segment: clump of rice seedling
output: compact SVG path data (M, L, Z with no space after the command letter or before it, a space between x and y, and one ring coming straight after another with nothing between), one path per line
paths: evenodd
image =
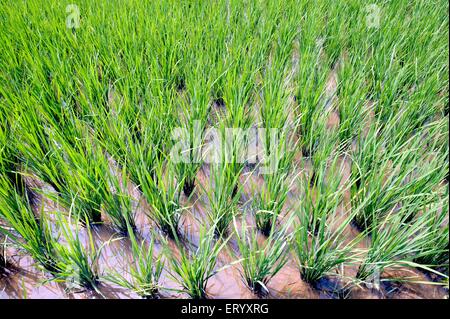
M203 226L200 231L198 247L188 251L184 248L180 246L180 257L178 258L171 253L167 256L172 267L171 270L171 277L182 286L182 291L188 294L193 299L202 299L207 297L207 293L206 290L208 279L218 272L215 268L218 255L227 242L227 240L222 240L216 241L214 237L214 232L210 230L208 232Z
M209 145L214 148L209 149L210 164L209 166L210 170L209 183L208 188L203 187L208 198L210 208L207 213L210 224L215 226L215 236L226 236L237 206L243 186L239 184L240 177L245 165L245 151L247 135L240 130L236 131L231 128L225 128L225 120L219 124L218 135L216 138L222 139L218 141L219 145Z
M109 171L109 167L107 167L108 171L105 171L105 175L107 179L106 183L104 184L105 188L101 190L103 206L105 213L108 215L112 222L122 234L128 234L131 229L133 232L136 227L134 218L135 216L135 212L132 206L132 200L130 196L127 192L127 187L128 183L127 179L126 166L123 166L119 176L114 176L114 174Z
M29 202L32 203L33 201L34 195L33 191L28 188L21 173L19 172L20 166L20 159L17 152L15 144L16 144L16 140L13 137L12 128L7 128L5 122L4 124L2 120L0 123L0 172L6 176L9 180L12 186L17 192L20 196L24 197L28 197Z
M59 156L60 166L65 167L65 179L66 183L56 200L62 201L65 207L71 207L73 199L76 201L77 213L82 215L80 221L84 222L87 218L90 224L97 224L102 222L101 211L101 205L104 194L100 191L105 189L107 183L103 179L107 165L107 161L105 155L94 137L89 136L89 129L85 127L83 123L80 123L80 131L84 132L84 138L76 141L73 145L63 140L60 141L61 148L60 152L66 156Z
M290 187L289 176L292 160L293 152L286 149L287 141L280 141L280 145L276 146L271 152L269 161L270 169L264 176L264 183L255 200L255 204L257 208L255 216L257 228L265 235L268 236L277 222L277 219L283 209Z
M86 248L80 239L79 215L75 215L75 224L71 220L71 213L66 219L61 213L56 213L56 223L58 227L60 239L54 246L55 255L57 256L57 264L59 271L54 280L69 283L72 285L82 287L91 290L96 290L99 283L99 279L98 260L101 253L102 247L96 248L87 217L84 222L87 236L86 241Z
M448 222L445 221L449 213L448 190L448 186L444 186L445 190L440 201L431 205L435 206L427 209L423 213L427 218L426 222L427 226L427 230L430 234L430 238L424 237L419 250L414 258L414 262L425 266L434 267L438 269L445 269L448 273L449 263L449 227Z
M148 246L143 240L139 243L130 226L129 229L129 238L131 245L132 260L128 267L127 271L128 277L125 276L117 271L108 276L105 276L105 279L118 285L133 291L143 298L150 299L157 298L159 292L160 286L159 282L164 265L164 262L161 255L154 259L154 237L152 237Z
M437 207L431 207L428 213L418 216L410 223L409 218L411 211L417 211L422 207L422 203L418 202L414 202L407 206L402 206L399 211L391 210L383 219L379 218L374 220L370 231L369 231L371 242L366 255L359 267L356 277L358 280L365 281L373 277L376 273L381 274L385 268L400 265L410 265L414 257L420 253L423 243L433 239L434 230L430 228L430 214L435 214Z
M337 212L348 184L341 185L342 164L338 166L338 157L335 153L331 160L322 163L320 170L316 172L313 184L305 175L301 181L301 188L304 193L304 198L296 209L296 214L298 218L298 223L295 228L294 237L294 247L302 280L314 284L329 273L334 268L352 259L352 249L358 238L349 243L344 231L352 221L352 215L343 218Z
M214 83L207 77L205 77L205 73L212 72L204 69L208 65L202 61L193 61L191 67L189 78L186 83L186 96L180 96L178 100L180 101L182 108L182 115L180 121L182 136L184 141L180 156L180 160L176 166L178 174L178 179L183 181L183 191L186 196L190 196L195 187L195 183L196 175L202 164L203 160L201 153L204 140L203 140L208 118L210 111L210 99L209 94Z
M16 129L17 147L17 151L20 158L30 170L36 174L41 180L49 184L59 193L65 185L65 168L64 161L59 161L58 156L60 155L58 147L54 142L57 129L53 130L48 126L46 126L40 118L39 112L35 109L30 107L30 112L23 111L23 116L19 117L17 121L18 128ZM26 129L33 126L33 130Z
M6 226L0 225L0 232L4 233L11 241L26 251L45 269L53 274L57 274L59 271L55 255L55 249L56 249L51 227L42 210L39 218L34 214L26 198L21 197L14 189L4 176L0 176L0 215L6 222Z
M153 84L142 92L130 92L129 85L135 86L129 82L120 83L120 93L124 100L117 109L111 108L106 115L102 113L95 118L95 127L98 131L99 138L111 156L122 166L127 165L127 170L132 181L141 188L141 182L140 177L144 169L152 178L155 174L155 165L165 157L165 153L170 147L169 139L172 127L175 122L173 112L174 93L164 86L163 82L148 79L142 86L147 88L149 80ZM155 66L152 71L151 75L158 79L159 74L154 74L159 67ZM153 107L144 107L149 104ZM151 64L157 62L152 60Z
M236 196L240 187L238 177L243 171L247 161L249 160L247 151L249 142L249 136L248 131L252 124L251 104L253 97L253 91L258 67L256 62L252 61L242 61L239 59L229 67L224 76L223 99L226 106L225 112L218 115L218 134L221 141L218 147L219 155L214 155L214 163L224 162L227 166L226 171L230 175L229 182L233 181L235 183L231 192L232 198ZM217 148L217 145L212 146Z
M423 205L435 198L433 189L445 178L445 172L442 168L448 156L448 147L436 147L437 140L433 140L427 137L423 139L412 136L405 139L402 132L396 132L395 127L395 116L392 124L385 125L382 134L379 126L372 126L368 135L359 146L353 157L351 198L353 207L358 207L358 212L355 216L355 223L359 229L369 229L375 219L380 219L391 211L394 206L404 205L408 206L410 202L421 201ZM421 151L428 143L431 149L440 149L431 153L429 158L422 155ZM429 132L442 129L442 122L430 123ZM415 211L408 211L412 214L410 218L414 215ZM433 139L435 134L430 135Z
M309 216L308 227L308 231L317 234L319 230L319 225L325 226L327 224L321 221L326 221L328 217L334 214L341 203L346 186L341 185L342 179L343 163L339 164L339 154L335 153L329 158L320 163L319 165L310 176L303 174L300 181L300 188L303 193L304 199L300 202L299 213L302 218Z
M178 235L179 229L178 229L183 208L180 203L182 181L176 180L174 164L170 161L164 162L163 160L159 160L155 165L154 176L143 170L139 171L140 186L144 195L151 207L151 211L149 213L150 218L156 223L161 230L172 238L176 238Z
M288 250L291 238L287 233L287 229L291 223L287 221L282 230L278 231L273 230L263 242L258 241L257 234L254 229L248 228L244 220L239 230L234 218L235 232L241 258L240 262L242 267L242 276L245 282L252 291L258 295L265 295L269 293L267 286L269 282L281 269L286 264L288 257Z
M319 136L317 134L320 130L320 126L325 126L327 116L325 115L330 111L325 109L326 103L323 99L329 69L326 63L320 60L323 56L323 42L318 33L320 20L316 16L321 13L319 8L313 8L311 14L305 15L304 28L301 29L300 36L300 50L299 71L297 75L297 87L296 98L298 105L296 109L299 113L300 122L299 127L300 133L302 137L302 145L303 155L307 157L314 153Z
M280 31L288 33L276 46L269 66L264 71L263 77L267 82L262 88L261 99L261 117L263 129L261 139L263 152L260 164L264 175L264 183L260 192L257 192L256 203L257 211L255 216L257 228L265 235L269 235L284 205L289 189L289 175L296 144L293 140L293 136L290 132L296 124L289 120L290 107L292 107L288 101L290 92L286 80L290 75L288 63L292 49L293 40L298 31L289 29Z
M266 236L269 236L276 224L278 217L281 212L287 197L288 190L288 186L285 180L286 176L276 175L278 177L266 179L266 183L262 188L257 200L257 210L255 214L256 225L259 231Z
M0 225L9 242L23 250L53 274L63 271L66 278L73 272L66 264L91 257L88 247L84 256L74 244L69 245L70 254L55 249L56 240L65 241L63 230L58 239L49 215L40 213L33 192L42 194L43 211L54 205L68 209L86 226L109 222L123 235L134 234L134 200L125 192L128 178L135 184L150 206L147 213L159 229L178 241L183 200L190 201L199 185L196 176L207 160L199 157L209 127L219 127L223 136L227 127L245 135L228 139L226 163L213 162L207 193L211 206L205 221L218 238L231 231L230 221L238 212L245 186L241 180L248 168L259 174L264 163L241 156L250 139L244 132L250 128L278 129L279 147L269 141L257 142L256 148L263 147L269 162L275 157L273 173L261 176L261 190L253 195L256 225L254 235L267 241L282 228L282 215L293 213L288 203L299 204L296 216L301 219L295 237L302 276L312 283L353 258L352 243L348 244L339 223L349 226L347 217L336 215L346 203L350 187L351 215L362 234L375 238L358 276L364 280L380 268L400 263L437 273L448 266L447 241L448 205L442 204L441 187L448 182L448 123L448 48L448 6L445 0L377 1L371 6L363 1L292 0L280 1L220 0L212 1L115 1L99 0L80 7L82 20L69 21L74 16L53 1L44 7L39 0L23 1L0 1L0 27L10 32L0 32ZM141 295L153 297L155 278L150 279L150 258L138 240L137 250L148 263L135 268L138 280L125 276ZM187 162L177 163L167 156L173 145L170 136L176 126L189 133L189 142L184 148ZM341 176L327 173L333 164L344 157L336 152L348 152L352 160L350 183L343 188L337 185ZM293 169L288 148L292 134L300 140L294 157L312 163L312 171L303 175ZM291 175L301 176L302 197L290 192ZM70 227L84 244L84 228ZM110 170L123 172L117 178Z
M241 187L236 191L235 189L239 179L239 174L235 174L232 163L221 162L219 163L214 163L210 165L210 180L209 187L206 191L209 203L209 209L207 213L207 216L212 227L214 227L214 232L217 237L227 236L230 225L236 212L238 200L240 196L236 196L241 192Z
M367 116L368 108L366 107L367 91L365 84L365 74L364 70L366 66L352 56L348 59L344 59L341 66L338 71L339 82L337 89L337 94L339 98L338 106L340 122L338 130L339 138L343 146L347 147L352 144L354 138L361 134L364 123L364 120Z
M81 121L74 119L69 128L69 133L58 127L50 127L41 119L39 114L28 114L21 119L21 125L33 125L37 128L32 131L23 128L20 133L20 141L18 148L28 168L42 180L50 184L56 190L56 194L46 194L52 199L61 203L66 207L70 207L75 197L78 213L87 216L90 223L101 223L101 195L99 191L101 187L101 178L103 171L102 163L106 160L104 155L96 144L94 138L90 136L90 129ZM85 220L84 216L81 220Z

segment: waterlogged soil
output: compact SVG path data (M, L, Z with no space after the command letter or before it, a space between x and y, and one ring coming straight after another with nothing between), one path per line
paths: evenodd
M268 283L269 294L265 296L255 295L248 287L242 277L242 270L236 261L240 258L235 238L231 238L218 257L216 267L219 271L209 279L207 287L208 298L238 298L243 299L266 298L294 298L298 299L339 298L388 299L407 298L448 298L448 291L436 282L433 276L412 268L398 268L385 270L381 275L377 285L355 285L354 280L359 264L347 265L338 269L335 276L329 276L312 286L301 279L294 255L291 253L285 266ZM8 267L4 274L0 274L0 298L66 298L77 299L100 298L139 298L134 292L103 281L98 286L97 291L87 291L74 288L70 279L60 282L52 280L51 276L38 268L31 257L15 247L7 246L6 251ZM107 217L103 216L105 223L91 227L96 247L101 250L101 256L98 262L100 276L117 272L127 277L127 268L133 259L129 240L116 232L108 222ZM198 244L200 224L207 222L208 201L202 188L207 188L209 183L209 168L204 164L198 173L198 183L190 198L182 197L183 205L188 208L182 215L180 231L185 247L195 248ZM135 201L137 233L140 240L150 242L150 238L156 238L155 247L155 255L162 254L163 246L158 240L162 235L147 215L151 208L136 186L129 180L128 191ZM264 182L263 178L247 167L240 180L243 190L239 204L247 225L254 226L251 203L255 193L260 190ZM327 125L328 129L335 129L339 124L339 115L336 109L337 65L330 73L326 89L327 106L330 110ZM164 267L160 282L162 287L159 298L189 298L187 294L180 292L181 287L173 280L168 267ZM64 211L64 207L60 207L43 195L35 195L34 208L37 215L43 207L47 213L57 210ZM297 170L291 177L301 174L310 174L311 163L299 154L294 160ZM346 210L351 195L347 191L342 202L335 213L337 220L346 218ZM47 192L53 192L51 187L30 176L27 180L27 186ZM295 205L302 196L294 184L287 197L286 208ZM341 158L343 182L350 177L350 162L348 158ZM352 226L348 226L345 232L348 241L359 235L359 231ZM175 242L168 240L168 244L172 254L179 256L179 249ZM85 242L89 241L86 229L80 227L80 238ZM358 243L358 248L367 248L371 239L366 238ZM258 240L265 241L264 236L260 234ZM111 165L117 167L116 163L111 159ZM237 220L238 228L242 221ZM293 60L299 59L294 55Z

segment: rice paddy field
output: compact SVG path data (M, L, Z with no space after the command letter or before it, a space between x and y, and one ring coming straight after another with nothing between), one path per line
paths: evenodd
M240 299L267 298L448 299L449 251L449 139L449 9L447 0L382 1L232 0L193 1L89 0L0 0L0 298L233 298Z

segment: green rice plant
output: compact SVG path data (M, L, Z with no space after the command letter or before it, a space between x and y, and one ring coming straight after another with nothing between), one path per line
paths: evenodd
M339 80L337 88L338 107L340 123L338 128L339 132L339 138L343 146L347 146L351 145L353 141L362 131L364 124L368 124L366 118L369 110L366 104L369 97L365 83L365 68L367 67L363 62L359 60L359 55L355 55L343 60L337 74Z
M354 30L354 24L361 20L361 17L365 17L365 13L362 13L361 7L365 9L364 5L357 1L346 1L337 3L334 6L330 7L327 2L311 3L307 3L310 7L308 11L320 10L320 15L323 20L324 29L322 32L324 40L324 50L326 54L326 61L331 66L335 65L349 47L349 38L357 32L363 32L358 30ZM351 47L352 51L358 50L358 46ZM311 7L319 7L315 9ZM352 29L352 33L348 31Z
M17 150L20 158L27 168L36 174L39 179L49 184L54 188L56 192L60 192L66 186L65 181L65 174L67 170L63 162L59 160L59 150L57 144L54 143L55 136L59 134L58 130L45 125L40 117L38 110L30 107L30 112L23 111L22 116L18 116L17 126L15 135L17 139ZM33 130L26 129L33 126ZM20 109L15 111L20 112Z
M343 163L339 164L337 153L321 164L320 170L316 171L315 178L312 184L308 176L303 176L299 184L303 194L303 199L298 205L295 212L298 220L295 226L294 239L294 248L301 276L303 280L311 284L315 284L332 270L339 266L352 260L354 256L353 248L360 238L347 238L346 230L352 221L353 215L344 216L338 212L343 200L344 193L349 187L348 182L342 183Z
M236 190L240 174L236 172L232 163L221 161L222 162L210 164L210 176L208 188L205 190L209 204L209 208L207 212L207 217L211 226L214 227L214 232L217 237L223 237L228 235L229 227L237 211L237 206L242 188L241 186Z
M309 177L310 183L312 185L316 184L317 178L317 174L324 169L324 163L327 163L337 157L343 156L346 154L338 151L342 149L342 145L339 140L337 131L330 131L325 128L326 127L321 125L318 129L316 134L318 138L314 144L314 152L305 160L309 160L311 165Z
M426 138L418 138L413 135L404 141L401 134L392 136L388 132L389 127L385 125L382 135L380 136L379 126L371 128L367 137L356 152L353 158L352 177L352 197L353 207L358 207L358 212L355 216L355 224L361 229L369 228L375 218L380 218L389 213L392 207L400 205L408 206L410 202L419 200L425 205L422 199L426 198L431 202L434 197L434 188L444 179L446 171L442 169L448 155L448 146L438 146L438 140L434 138L438 131L442 130L442 121L429 123L429 128L423 129L431 134ZM428 158L422 155L420 151L425 146L438 150ZM364 207L360 206L362 202L366 203Z
M186 96L182 95L177 98L181 105L182 115L180 118L179 124L184 136L181 137L185 139L182 150L181 159L176 165L179 180L183 180L183 191L186 196L190 196L195 187L195 183L196 175L203 162L202 149L204 142L204 136L211 108L210 101L210 92L216 81L212 79L210 74L212 71L208 70L207 63L201 60L196 62L197 55L193 54L193 60L189 66L191 67L186 84Z
M425 210L423 213L426 217L427 230L430 234L430 238L424 237L419 250L413 260L414 262L424 266L433 267L446 270L448 274L449 264L449 228L448 221L446 222L449 213L448 190L448 186L444 186L445 190L441 196L441 199L437 202L432 204L431 208Z
M297 35L297 30L287 27L287 29L281 28L279 32L283 34L282 39L274 48L270 63L264 71L262 76L265 84L261 87L261 108L262 136L256 136L261 139L263 151L260 162L262 172L264 177L264 183L261 190L257 194L254 203L257 211L255 216L257 227L264 235L269 235L285 203L289 189L289 176L297 142L289 131L295 128L296 122L289 119L291 105L288 100L291 90L286 82L293 76L289 62L291 57L294 39Z
M21 197L14 189L7 179L2 175L0 178L0 217L7 223L4 225L0 225L0 231L12 241L13 243L22 248L27 252L45 269L53 274L57 274L60 271L57 265L57 261L55 257L55 249L56 249L51 227L47 219L45 214L42 209L39 218L34 214L26 198Z
M318 137L316 133L320 125L324 126L326 116L322 114L327 112L325 106L324 95L329 69L327 63L321 60L323 56L323 40L320 36L320 26L321 20L319 16L320 12L320 6L312 6L310 14L303 16L303 22L299 38L299 71L297 75L297 86L296 99L298 106L296 109L300 122L299 129L302 140L302 150L304 156L309 156L314 152Z
M305 116L312 116L309 120L310 122L304 129L300 128L302 134L300 137L299 145L302 150L302 154L304 158L312 160L313 168L317 162L320 162L319 158L324 156L333 149L336 142L336 132L328 130L327 125L327 121L331 112L331 108L323 109L319 108L309 115L301 114L299 126L301 127L301 119ZM321 152L320 155L315 156L315 152Z
M269 293L267 285L274 276L278 273L288 260L291 237L288 233L288 228L292 220L290 219L286 221L282 229L278 231L273 230L263 242L259 242L257 233L255 230L247 226L245 221L243 220L240 228L237 226L236 219L233 219L237 243L239 248L240 256L240 263L242 267L242 277L250 289L257 295L265 295Z
M64 282L74 287L78 286L90 290L98 291L99 277L99 272L98 259L100 258L102 247L97 248L87 219L82 223L86 226L86 243L83 245L83 240L80 235L80 229L79 225L81 215L76 213L74 222L71 219L73 215L69 214L68 218L57 212L56 215L56 223L59 234L59 241L54 243L54 251L57 258L57 266L59 271L54 280L60 282Z
M343 200L344 193L347 188L347 184L342 185L342 177L344 166L343 161L340 162L338 154L333 154L330 158L326 159L322 162L317 170L315 170L313 176L309 176L305 174L300 177L300 188L304 197L299 206L299 213L303 218L309 216L309 222L306 224L309 232L316 234L320 231L320 226L326 226L326 222L329 216L334 214Z
M295 215L303 220L295 233L302 276L312 283L353 259L353 242L343 236L349 220L334 213L342 204L342 193L350 189L351 211L344 207L356 226L373 241L357 279L366 280L382 268L399 264L421 268L435 273L448 271L448 205L442 198L448 177L448 2L443 0L373 1L348 0L339 2L298 0L272 1L222 0L210 1L104 1L81 1L66 8L58 0L0 1L0 32L0 226L8 241L24 250L52 274L64 273L61 280L75 274L66 264L92 257L72 243L69 255L55 248L60 240L78 241L76 237L56 236L48 215L40 212L34 192L41 194L43 202L69 209L79 222L91 225L109 221L123 235L134 236L134 202L126 190L131 179L151 206L147 213L163 231L177 241L182 205L180 201L181 191L189 197L199 185L195 177L207 161L198 154L206 146L208 127L218 128L223 137L230 128L241 136L226 137L226 157L212 164L206 193L211 207L206 216L213 234L225 237L243 194L242 174L256 166L254 173L260 173L262 167L273 163L272 174L264 174L260 192L254 194L256 228L269 239L283 227L281 216L292 211L287 205L292 176L301 178L302 197L290 198L298 208ZM275 146L267 133L261 144L265 154L255 163L244 153L252 139L244 131L250 128L278 129ZM191 138L185 147L187 162L176 163L168 156L174 145L170 134L179 127ZM152 287L138 288L151 272L149 255L144 254L148 263L136 269L140 281L127 277L139 294L153 296ZM339 183L339 162L351 159L351 179L343 188ZM311 172L296 172L297 146L302 150L304 164L311 162ZM330 130L330 113L338 110L339 125ZM72 9L80 10L80 25L71 25ZM328 79L337 77L337 92ZM67 226L74 232L88 231ZM139 241L137 251L144 253Z
M154 256L154 237L152 237L148 246L143 240L139 243L130 226L128 231L131 248L132 259L127 268L125 275L118 271L114 271L112 274L105 276L105 279L120 286L131 290L138 294L140 297L149 299L152 298L157 298L160 287L159 281L165 264L162 258L162 254L155 259Z
M202 299L207 297L207 292L206 290L209 277L210 278L219 271L216 268L217 259L220 252L224 247L228 240L216 240L214 236L214 232L210 230L208 231L203 226L200 230L198 246L191 251L179 246L180 254L179 258L172 253L168 253L167 257L171 266L170 275L182 287L182 291L186 293L193 299Z
M159 160L155 165L154 176L149 172L142 169L139 173L140 186L145 197L152 209L148 212L149 216L157 225L162 231L174 239L178 236L179 229L178 229L183 208L180 202L181 190L184 181L176 180L176 173L174 165L171 161L164 162L163 160Z
M236 206L240 199L243 185L240 185L240 176L244 169L246 160L248 157L247 149L248 133L240 128L230 127L225 127L227 120L223 119L219 124L211 143L207 145L207 156L209 164L209 184L202 186L207 196L210 208L207 213L210 224L215 226L214 232L218 237L227 235L229 226L236 212Z
M17 148L21 155L26 166L42 180L52 185L56 193L45 194L55 201L61 203L66 207L70 207L74 198L77 200L78 213L86 215L91 223L101 222L101 214L100 210L101 198L99 190L102 186L101 181L103 170L102 166L106 160L104 155L96 143L94 138L90 136L90 131L86 124L75 119L71 124L73 130L70 134L56 127L45 126L45 122L39 113L31 114L21 117L22 125L33 125L37 128L33 131L22 129L19 134L20 140Z
M407 206L402 206L399 211L392 210L383 219L379 218L374 220L370 232L370 246L359 267L356 277L358 280L365 281L369 280L377 274L381 274L385 268L403 265L412 265L412 261L421 251L423 243L434 239L435 229L430 229L430 217L435 214L437 207L431 207L427 213L416 216L412 223L409 219L411 212L417 211L421 209L422 203L418 202L414 202ZM439 252L440 247L435 247L432 251Z
M277 174L275 178L266 179L266 184L262 187L261 192L257 198L255 205L257 208L255 215L256 224L259 231L268 237L277 223L278 218L283 208L289 191L289 187L285 181L286 181L287 176Z
M130 175L131 180L140 187L140 172L143 168L153 176L158 162L162 160L171 147L170 138L171 131L175 124L174 115L174 94L169 92L159 81L153 80L150 92L145 93L141 101L136 102L138 106L130 105L131 101L127 101L116 111L111 110L106 116L99 115L96 119L95 127L98 128L98 132L99 138L106 149L109 153L118 163L121 166L127 165L127 170ZM143 102L153 105L152 107L144 108ZM125 92L121 91L126 97L129 94L124 88Z
M369 56L370 72L368 72L368 81L369 87L378 103L374 113L382 123L388 123L390 116L398 111L402 100L406 100L413 90L434 77L439 79L433 89L441 90L446 85L442 83L449 78L445 74L447 55L444 49L447 45L444 39L446 19L436 8L431 7L427 1L418 1L407 7L395 1L385 5L386 23L381 24L379 29L370 32L369 40L365 45L375 48ZM440 98L429 91L430 95L427 99L431 101ZM386 37L382 35L389 30L392 36ZM428 23L422 19L426 11ZM407 37L404 33L405 29L411 30ZM424 35L431 31L429 36ZM416 59L421 56L420 62Z
M33 202L34 193L27 186L21 173L19 172L20 168L20 159L15 148L16 140L15 140L11 131L15 131L12 128L8 127L8 118L5 118L0 121L0 172L6 176L9 180L12 185L19 195L24 197L28 197L29 201Z
M264 176L264 183L254 200L254 204L257 210L255 216L257 228L265 235L268 236L271 232L285 204L291 186L289 181L291 177L290 175L294 153L291 149L286 149L291 146L290 141L281 141L271 150L269 162L269 171ZM285 135L281 137L287 139Z
M62 141L60 143L63 153L67 156L64 158L58 157L60 162L64 161L70 165L60 165L66 168L65 176L66 185L55 200L62 202L65 207L71 207L73 199L76 201L77 213L82 215L81 221L83 222L87 219L92 224L98 223L102 222L101 209L102 198L101 189L105 187L102 177L105 171L106 159L104 154L96 143L94 138L85 133L85 138L78 141L72 146Z
M126 165L123 165L121 172L113 173L107 165L104 173L107 180L104 184L104 189L100 190L102 197L102 205L103 209L110 219L115 227L123 234L129 234L130 228L133 232L136 228L135 219L135 211L132 204L132 199L128 193L128 177L126 169Z
M248 152L249 136L248 131L251 127L253 122L252 105L254 98L255 83L259 68L258 63L253 61L247 61L236 59L229 67L224 75L223 100L225 107L224 112L219 112L217 128L218 134L221 139L220 146L218 147L220 155L213 160L214 162L223 161L227 162L227 172L232 176L230 181L234 180L235 184L232 193L232 197L236 196L239 188L239 179L237 178L243 171L248 160ZM235 54L240 51L242 52L244 48L240 46ZM256 60L263 58L259 55Z

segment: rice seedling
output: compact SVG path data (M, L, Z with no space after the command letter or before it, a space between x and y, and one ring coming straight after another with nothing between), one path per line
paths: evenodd
M56 217L56 224L58 229L60 241L56 242L54 248L55 255L57 256L57 266L59 271L54 280L70 284L71 288L80 287L91 290L96 290L99 283L99 277L98 260L101 253L102 247L96 247L90 227L86 227L86 242L84 245L80 236L79 215L75 215L76 219L72 223L71 216L65 217L61 214L57 212ZM89 222L87 219L82 223L89 226Z
M326 101L324 101L323 97L329 70L326 64L321 61L321 56L323 56L323 40L320 36L319 30L320 18L318 18L320 11L319 6L313 6L309 15L305 15L303 23L304 27L300 33L300 49L299 71L297 75L297 84L298 90L295 96L298 104L297 112L300 119L299 130L302 137L302 150L304 156L310 156L315 150L315 145L318 141L317 133L319 126L324 126L326 117L322 115L325 110Z
M17 153L15 149L15 142L7 128L7 123L6 119L0 122L0 173L4 175L10 181L11 185L17 192L20 196L25 197L32 203L34 198L34 194L32 190L27 186L21 173L20 172L20 160Z
M411 265L413 259L419 252L424 242L430 242L435 234L435 229L430 229L430 216L436 214L437 207L431 207L426 213L416 217L413 222L409 222L409 217L412 211L420 210L421 202L415 202L407 206L402 206L398 212L393 209L382 219L376 219L370 231L371 242L366 255L359 267L356 277L358 280L365 281L376 275L376 273L380 274L388 267L403 265ZM440 247L434 247L433 252L439 252Z
M241 227L237 226L236 219L233 219L234 223L236 238L240 254L240 262L242 269L242 278L251 290L256 294L262 296L270 293L267 285L270 281L281 269L286 264L289 254L289 249L291 237L287 232L292 220L287 220L282 230L276 231L273 230L263 242L260 241L255 230L247 226L246 222L242 221Z
M102 166L106 159L104 155L96 144L94 138L90 136L90 131L83 122L75 120L71 125L74 131L69 135L58 129L45 126L45 122L36 113L35 116L23 116L23 122L31 124L36 121L45 127L42 131L20 131L22 139L17 148L24 158L27 167L44 181L52 185L57 194L47 194L47 196L58 202L62 203L66 208L71 206L73 198L77 199L78 213L87 216L91 223L101 223L101 195L99 191L101 187Z
M342 180L343 162L339 163L339 158L336 156L332 156L331 159L326 160L321 163L319 170L314 171L314 176L310 177L306 176L302 176L301 181L301 189L305 198L300 204L300 210L302 215L311 217L307 224L308 230L316 234L320 230L318 225L323 224L321 220L326 221L329 216L335 212L342 201L346 185L341 185Z
M99 116L95 118L97 121L95 126L99 131L99 139L114 159L122 166L127 165L127 170L130 175L131 180L140 187L140 177L142 168L153 177L156 173L155 171L159 161L163 159L170 149L171 145L169 137L175 124L174 116L174 94L172 93L159 82L155 80L148 92L143 93L145 100L135 102L138 106L129 105L133 101L129 101L116 110L110 110L106 116ZM151 108L144 108L143 102L153 105ZM120 92L127 96L126 92Z
M346 230L353 218L352 214L345 216L338 213L338 209L342 203L344 193L348 186L348 182L342 183L343 163L339 164L336 155L321 164L320 170L316 171L313 183L307 176L303 177L300 182L304 198L298 205L295 212L299 223L295 225L294 240L293 244L300 273L303 280L311 284L316 283L338 266L350 261L354 258L353 246L361 239L357 237L353 239L347 237Z
M441 147L437 147L436 133L422 139L411 137L405 140L398 135L378 137L378 131L375 127L369 133L368 137L357 152L353 162L352 175L353 180L352 191L353 207L360 207L360 202L365 202L365 206L355 216L355 223L361 229L365 229L371 226L373 219L380 218L388 213L393 206L404 205L408 206L409 202L426 198L433 200L434 188L445 178L445 172L442 168L448 155L448 149L445 145ZM441 149L435 152L435 156L425 159L417 152L429 143L431 149ZM439 121L430 124L424 131L434 132L441 130L443 123ZM389 127L385 126L383 134L387 134ZM393 127L391 132L396 130Z
M55 257L55 245L54 238L51 227L42 209L39 218L34 214L27 200L16 193L10 183L4 176L0 176L1 189L0 198L0 217L7 223L0 226L0 231L12 242L26 251L45 269L56 275L59 271Z
M176 180L174 164L170 161L166 162L159 160L155 165L154 175L147 171L143 170L139 172L140 186L144 195L151 207L150 213L148 212L149 216L157 225L161 230L172 238L177 238L179 230L178 229L183 208L180 202L181 191L182 185L182 181Z
M367 87L365 85L365 68L368 67L356 58L352 56L342 61L337 75L338 79L337 94L339 100L338 103L338 107L340 123L338 128L339 132L339 138L343 146L350 146L356 137L362 133L363 127L367 120L368 107L366 105L368 97Z
M176 166L178 172L179 180L183 180L183 191L186 196L190 196L195 188L195 183L196 175L203 162L202 149L204 142L204 136L211 106L210 98L209 94L215 82L209 73L212 73L206 69L205 61L192 62L189 76L186 82L186 96L180 96L178 100L180 102L182 110L182 115L179 123L183 133L185 141L180 155L181 159Z
M255 198L257 228L265 235L269 235L284 205L289 189L289 175L296 144L293 135L288 131L296 126L288 117L292 111L288 100L291 89L287 87L286 80L293 76L289 62L295 37L297 33L295 29L281 30L283 41L276 46L269 65L264 71L263 78L268 83L261 88L262 105L260 110L262 126L265 130L261 137L263 152L260 164L265 173L264 178L265 182Z
M58 131L45 125L41 119L37 110L33 109L29 113L23 112L23 116L18 116L16 134L18 142L17 149L20 157L27 167L39 177L43 181L51 185L56 192L62 191L65 186L65 173L67 170L59 160L59 150L57 145L53 141L55 135L58 135ZM35 130L27 130L26 127L35 127Z
M54 245L51 228L42 209L39 216L35 215L31 206L31 200L28 196L29 193L24 191L25 185L20 173L11 171L11 164L12 156L11 151L13 147L7 143L8 139L7 130L2 126L0 132L1 143L0 148L0 216L2 220L0 223L0 232L16 245L22 248L26 251L45 269L53 273L58 273L54 256ZM4 251L0 254L1 258L0 262L2 266L6 266Z
M257 193L254 203L256 210L255 218L257 227L264 235L268 236L272 230L285 204L291 185L291 179L296 179L291 177L293 156L295 155L295 144L285 132L277 136L281 139L276 141L276 145L272 145L270 152L265 152L266 156L263 160L264 169L268 169L264 175L264 183L261 188Z
M105 276L105 279L122 287L132 290L141 297L146 299L157 298L160 289L160 285L159 281L165 264L162 258L162 254L155 259L154 257L155 247L154 249L155 241L153 236L148 245L143 240L139 242L132 230L129 226L129 238L131 245L132 260L128 266L125 275L118 271L117 271Z
M111 220L115 227L123 234L128 234L130 230L134 231L136 227L135 222L135 212L132 203L132 199L128 193L128 185L126 168L126 164L118 176L109 171L109 167L105 167L108 171L103 172L108 180L104 184L104 189L100 191L102 197L103 209Z
M427 225L427 232L429 232L430 236L429 238L425 237L420 245L420 249L413 260L416 263L429 267L434 267L438 269L445 269L448 275L449 263L449 251L448 222L445 220L449 213L448 190L448 186L444 186L445 189L439 202L431 204L438 207L432 207L424 212L422 213L428 218L425 222Z
M289 185L287 180L289 176L286 172L278 172L273 176L269 176L265 179L265 183L257 197L254 204L256 208L255 218L257 227L263 234L267 236L271 233L274 226L276 225L278 217L282 211L288 195Z
M210 225L214 228L214 232L217 237L228 236L229 227L237 211L237 204L240 197L241 187L237 189L238 181L240 174L236 172L232 163L227 163L224 160L218 163L214 163L210 165L210 176L208 189L205 189L209 204L209 208L207 215Z
M207 292L206 290L209 277L210 278L219 271L216 268L217 259L220 252L227 243L227 239L223 240L216 240L214 237L214 232L203 227L201 227L198 246L193 249L188 251L179 246L180 252L179 258L170 252L167 257L171 266L170 273L174 280L180 284L183 292L187 293L192 299L202 299L207 297Z

